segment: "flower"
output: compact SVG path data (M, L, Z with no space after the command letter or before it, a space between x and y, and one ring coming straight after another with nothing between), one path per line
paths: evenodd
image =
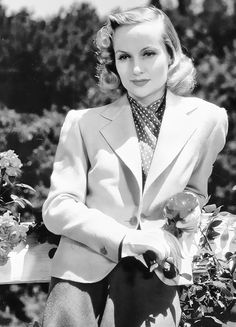
M7 263L8 259L9 252L12 250L12 247L10 243L6 241L1 241L0 244L0 266L5 265Z
M166 202L164 207L165 217L170 220L174 220L177 221L183 219L189 214L193 211L198 204L197 198L192 193L184 192L180 192L169 198Z
M11 166L12 167L20 169L22 166L22 164L20 160L13 150L10 150L0 153L0 167L2 168L6 168Z
M22 165L21 161L13 150L9 150L4 152L0 153L0 265L6 264L9 257L9 253L21 242L26 240L27 235L28 227L20 222L20 214L18 211L18 207L24 208L25 206L31 203L27 200L12 193L17 187L17 193L22 188L35 191L29 186L21 183L19 185L16 181L16 179L20 174Z
M20 175L22 164L20 160L13 150L9 150L4 152L0 153L0 162L1 180L1 185L5 186L3 185L11 184L11 178L15 178Z
M14 217L10 211L6 211L3 215L0 216L0 265L2 265L6 263L8 258L9 253L13 250L14 247L18 245L21 241L25 241L26 239L28 229L29 228L24 225L18 223L16 218Z

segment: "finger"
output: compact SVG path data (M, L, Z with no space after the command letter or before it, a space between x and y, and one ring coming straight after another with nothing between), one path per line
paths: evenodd
M193 223L189 224L191 223L185 224L181 223L177 223L176 226L178 228L182 230L183 231L194 231L198 229L198 225L197 223Z
M189 226L193 227L198 225L198 220L196 219L189 221L179 221L176 223L176 227L179 228L188 228Z
M181 251L181 247L179 243L179 242L175 236L168 232L165 233L165 238L167 243L169 246L170 255L167 256L171 256L175 259L182 257Z
M198 211L194 212L191 213L181 220L183 222L189 222L193 220L194 221L198 221L200 219L200 215Z
M176 227L179 228L188 228L189 226L192 227L196 226L196 228L198 224L198 220L194 220L187 222L183 221L179 221L176 223Z
M156 261L156 263L152 264L149 269L150 271L151 272L152 272L159 267L159 265Z
M179 221L176 223L176 227L182 230L187 231L197 230L200 219L200 207L196 207L192 213L191 213L183 219Z

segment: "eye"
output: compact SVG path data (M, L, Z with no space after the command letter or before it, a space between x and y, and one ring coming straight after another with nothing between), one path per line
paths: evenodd
M121 54L116 58L120 61L123 61L129 58L130 56L127 54Z
M147 57L151 57L156 55L156 52L151 50L146 50L145 52L144 50L143 56Z

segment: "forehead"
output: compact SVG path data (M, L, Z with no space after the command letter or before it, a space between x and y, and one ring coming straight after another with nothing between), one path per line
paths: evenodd
M121 49L127 49L131 47L134 48L142 48L148 46L155 46L159 47L159 46L163 45L163 37L162 39L163 31L163 23L159 18L154 20L135 24L121 26L116 29L113 36L113 43L115 51Z

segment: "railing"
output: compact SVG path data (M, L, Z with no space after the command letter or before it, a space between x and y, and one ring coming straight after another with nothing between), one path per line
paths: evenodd
M10 253L8 262L4 265L0 267L0 284L7 284L30 283L45 282L49 282L50 278L50 272L51 260L49 256L49 251L57 246L47 243L40 244L32 234L27 237L27 244L22 242Z

